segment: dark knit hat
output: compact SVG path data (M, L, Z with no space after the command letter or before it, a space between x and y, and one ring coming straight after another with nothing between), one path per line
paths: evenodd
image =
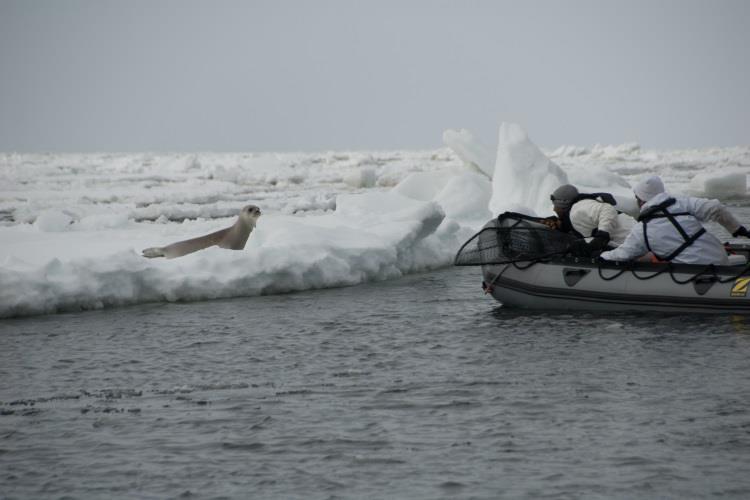
M570 209L574 199L578 196L579 192L575 186L568 184L559 187L553 192L550 198L553 203L554 208L560 210L566 210Z

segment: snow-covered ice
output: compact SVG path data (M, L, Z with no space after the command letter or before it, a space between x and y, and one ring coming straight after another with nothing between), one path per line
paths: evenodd
M111 154L0 154L0 317L78 310L155 301L186 301L265 294L350 285L448 266L460 244L491 217L509 209L551 214L549 193L561 183L571 181L585 191L611 191L625 204L633 202L630 186L645 174L661 174L671 192L727 198L738 204L747 201L746 175L750 172L750 147L686 151L645 151L636 145L580 147L564 146L546 152L535 145L523 129L515 124L502 124L496 153L477 142L469 131L446 131L444 139L449 148L429 151L297 153ZM264 213L243 252L212 248L174 260L144 259L139 251L211 232L231 225L240 207L252 203L260 206Z
M703 173L697 174L691 181L689 191L696 194L714 198L725 198L745 197L747 193L747 177L748 173L746 168L738 167L726 167L719 173L715 172Z
M497 156L492 184L493 190L489 206L491 212L498 213L508 210L522 211L539 215L549 212L550 208L549 194L560 185L569 183L567 174L556 164L549 159L528 137L526 133L519 125L504 123L500 126ZM517 181L523 178L523 182Z
M491 179L494 173L495 156L490 149L476 139L471 132L465 129L457 130L450 129L443 132L443 141L466 165L475 169L486 176Z

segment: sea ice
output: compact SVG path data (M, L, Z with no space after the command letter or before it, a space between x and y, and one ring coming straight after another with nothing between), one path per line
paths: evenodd
M136 254L147 244L164 244L179 238L199 235L226 226L230 221L192 221L186 225L143 224L118 230L67 232L40 240L38 231L30 233L21 226L4 229L4 237L13 239L13 245L3 249L18 255L27 255L33 262L21 262L7 254L0 269L0 317L96 308L151 301L197 300L350 285L365 281L391 278L408 273L448 265L460 240L450 231L437 232L445 217L439 203L419 201L391 192L371 192L358 195L339 195L334 213L304 217L263 215L245 250L234 252L213 248L170 261L147 261Z
M494 214L502 213L512 207L526 207L541 215L550 215L553 209L548 195L561 185L569 182L565 172L548 158L536 145L531 142L526 133L518 124L503 123L500 127L498 149L492 184L492 195L489 205L490 211Z
M557 148L548 159L518 125L502 124L497 159L466 130L445 134L445 142L457 150L417 151L297 153L112 154L67 155L57 154L0 154L0 317L97 308L154 301L185 301L275 293L316 288L351 285L449 265L457 249L483 222L505 210L546 215L551 213L549 193L568 179L585 190L613 192L619 199L635 202L629 187L643 175L661 174L671 193L679 194L698 189L701 195L731 197L746 193L746 177L750 172L750 147L686 151L643 151L636 145ZM140 250L202 235L230 226L241 206L257 203L264 213L243 252L212 248L174 260L141 258Z
M443 140L467 166L471 166L479 172L491 179L494 173L495 157L490 149L476 140L472 133L466 129L456 130L449 129L443 132Z
M747 178L748 172L747 168L733 167L729 167L714 171L697 174L691 181L690 186L690 192L695 195L716 198L724 198L743 197L747 196Z
M54 232L67 231L73 222L73 217L66 213L60 210L48 209L41 212L37 217L34 223L34 227L43 232Z

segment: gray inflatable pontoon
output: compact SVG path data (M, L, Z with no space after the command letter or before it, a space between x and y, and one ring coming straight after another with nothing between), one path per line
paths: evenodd
M594 258L573 257L565 253L573 237L544 226L539 219L512 213L505 213L488 223L460 249L455 264L482 266L483 289L505 306L532 309L569 310L646 311L750 314L750 267L747 263L750 245L731 245L727 247L737 265L717 266L640 262L607 262Z

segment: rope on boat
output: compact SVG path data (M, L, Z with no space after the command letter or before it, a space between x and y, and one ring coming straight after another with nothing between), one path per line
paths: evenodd
M605 276L601 265L597 266L598 275L604 281L612 281L618 278L628 271L637 279L643 281L647 281L668 272L670 277L675 284L684 285L695 281L700 278L705 277L722 284L733 281L750 273L750 263L739 272L726 278L722 278L717 274L716 266L712 264L707 265L702 269L685 280L678 279L675 275L674 265L671 263L666 263L662 268L647 276L639 275L633 267L631 263L624 263L621 269L611 276ZM546 263L554 260L549 258L543 259L533 259L527 263L512 262L506 265L500 273L495 277L490 285L493 285L511 265L519 270L526 270L539 263ZM598 263L593 258L591 263Z
M627 269L623 269L618 272L610 277L606 277L603 275L602 268L601 266L597 266L599 276L602 280L607 281L611 281L617 278L627 271Z
M648 276L641 276L636 273L635 269L630 268L630 271L633 276L637 279L639 280L646 281L656 277L664 273L666 269L661 269Z
M748 264L740 273L729 278L724 279L718 278L719 283L725 283L729 282L741 277L750 271L750 264Z
M512 264L506 264L504 268L497 274L489 284L482 283L485 294L492 293L493 289L494 289L494 285L510 266ZM532 264L522 269L526 269L535 263L534 261Z
M726 278L721 278L717 273L716 265L711 264L707 265L702 269L695 273L685 280L681 280L676 277L673 263L668 263L662 268L647 276L639 275L630 263L626 263L620 271L611 276L605 276L602 270L602 266L597 266L599 277L605 281L612 281L628 271L638 280L646 281L668 272L672 280L675 284L684 285L695 281L701 278L706 277L713 281L720 283L728 283L748 274L750 271L750 264L746 265L741 271Z

